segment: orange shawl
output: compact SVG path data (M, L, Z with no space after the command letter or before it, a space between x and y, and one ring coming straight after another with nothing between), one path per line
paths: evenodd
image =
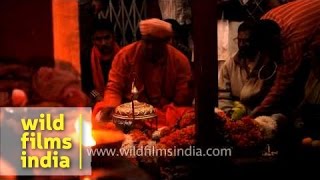
M91 64L92 74L94 87L102 96L104 92L105 84L104 79L103 71L102 71L100 63L101 59L107 59L110 61L112 61L114 56L120 49L120 48L117 43L114 43L113 50L114 50L112 54L105 56L103 56L100 52L97 47L94 46L92 49L91 54Z

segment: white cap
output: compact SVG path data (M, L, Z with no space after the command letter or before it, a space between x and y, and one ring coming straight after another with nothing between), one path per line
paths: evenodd
M155 18L150 18L152 19L148 19L140 21L139 27L141 32L141 35L144 37L158 38L162 39L169 38L171 37L173 33L171 24L162 20Z

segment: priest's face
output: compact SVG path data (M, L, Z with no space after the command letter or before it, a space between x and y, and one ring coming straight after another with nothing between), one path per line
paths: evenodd
M142 43L144 54L146 59L150 60L152 62L156 62L160 60L165 54L166 52L166 47L168 42L167 38L166 40L162 39L157 39L145 37L142 38Z

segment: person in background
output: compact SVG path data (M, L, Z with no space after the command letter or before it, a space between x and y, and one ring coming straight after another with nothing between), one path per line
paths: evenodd
M192 74L190 65L186 56L168 43L172 35L172 29L171 24L156 18L141 20L139 26L142 39L128 45L120 50L115 57L109 75L108 83L106 87L103 101L96 104L93 111L93 117L103 109L104 113L108 117L116 106L126 102L130 102L132 96L131 91L133 81L139 92L138 101L150 104L157 108L161 108L172 103L176 106L191 106L194 97L190 83Z
M224 64L219 75L219 107L226 112L235 116L240 112L235 112L237 104L236 101L244 105L241 110L243 110L242 114L249 113L261 102L270 89L275 77L277 70L277 65L281 60L281 43L277 38L273 39L271 37L280 36L280 27L276 26L278 24L268 25L273 22L266 20L261 20L257 22L244 21L238 28L238 44L239 50L235 57ZM278 113L275 109L271 114Z
M304 95L304 89L303 89L307 76L305 71L307 64L307 62L303 60L303 55L312 47L319 45L320 41L320 1L308 0L297 0L282 5L272 9L261 18L271 20L278 24L281 29L281 39L283 43L283 49L282 53L283 63L279 66L276 78L271 89L259 106L258 106L252 111L251 116L254 117L264 114L276 106L280 109L277 110L288 116L297 106L301 101Z
M96 20L94 23L94 32L92 38L93 46L91 50L90 58L86 58L82 63L82 86L84 91L91 99L91 104L95 104L98 100L99 101L103 98L104 88L108 80L108 76L114 56L118 52L120 48L116 42L112 24L106 21L102 20Z
M185 32L183 32L183 28L182 27L176 20L172 19L166 19L163 21L165 21L171 24L173 32L173 36L170 43L176 48L182 52L189 60L191 63L192 54L192 50L184 43L183 34L184 36Z
M232 113L232 109L234 105L234 101L240 101L240 93L242 88L247 80L249 75L252 71L259 57L259 52L256 47L254 35L255 31L255 24L252 22L243 22L238 29L238 35L237 39L238 45L238 51L236 55L231 59L225 62L222 67L219 73L218 80L218 86L219 90L218 97L218 104L219 108L228 113Z

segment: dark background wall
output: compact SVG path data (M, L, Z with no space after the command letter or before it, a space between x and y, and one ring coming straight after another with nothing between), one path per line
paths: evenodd
M37 61L41 62L46 61L53 61L53 45L52 10L51 0L2 0L0 7L0 22L1 26L0 31L0 61L3 61L7 59L15 59L19 61L26 62Z

